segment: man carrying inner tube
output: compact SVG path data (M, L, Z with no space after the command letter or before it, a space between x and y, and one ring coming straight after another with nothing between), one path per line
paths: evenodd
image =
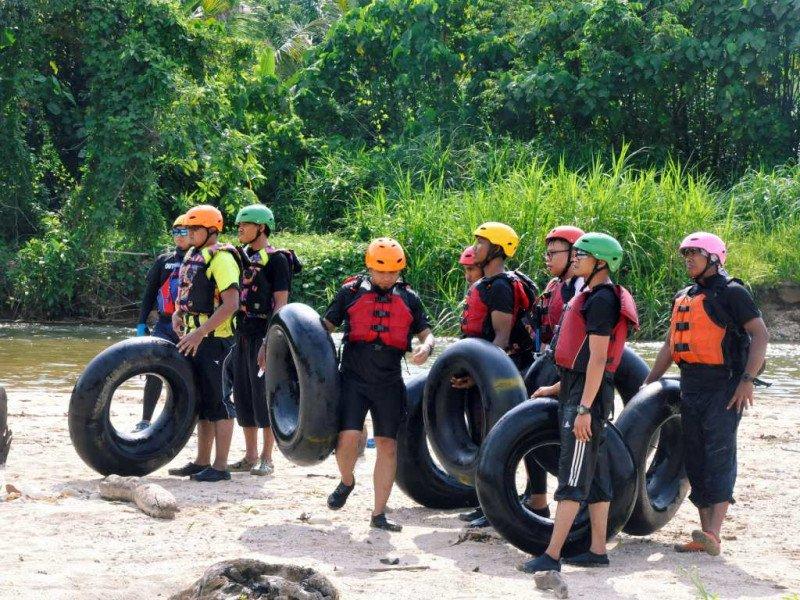
M508 272L505 267L506 258L513 257L519 245L519 238L515 230L506 224L495 222L485 222L474 230L475 240L472 257L473 264L483 270L483 277L473 282L468 291L461 322L462 336L482 338L493 343L507 352L518 369L523 373L532 365L534 345L533 339L521 322L522 313L532 308L536 293L533 283L526 283L517 272ZM469 521L468 528L487 527L488 521L479 507L472 511L458 515L461 520ZM467 402L471 416L472 426L477 430L481 429L482 409L479 398L469 395ZM469 375L451 378L453 388L469 390L475 384ZM545 501L530 508L546 516L550 516ZM530 469L541 469L531 458Z
M259 372L258 355L264 343L270 316L288 302L291 273L287 256L270 246L268 237L275 228L274 214L264 204L256 203L243 208L237 213L238 239L244 245L238 248L244 264L237 325L231 359L233 375L233 392L237 422L243 429L245 441L245 457L228 466L231 472L248 472L253 475L264 476L274 472L272 454L274 439L270 426L263 372ZM258 430L263 430L263 451L258 453ZM257 199L251 191L252 199Z
M169 470L170 475L187 476L196 481L210 482L230 479L227 463L236 412L223 385L225 366L232 346L233 318L239 307L239 287L241 268L238 252L232 245L218 243L217 238L223 227L223 217L219 210L209 204L191 208L185 216L192 248L187 252L181 267L177 309L172 318L173 328L179 336L178 348L193 364L198 380L198 446L196 459L183 467ZM216 445L215 460L211 464L211 450Z
M738 426L743 410L753 404L754 382L764 363L768 340L768 332L753 298L740 280L730 278L724 269L727 253L725 243L718 236L704 232L696 232L687 236L679 246L688 275L695 283L679 292L674 298L669 333L644 384L657 381L674 361L680 367L681 413L686 472L691 486L690 500L698 508L701 529L692 532L692 541L674 546L677 552L706 552L714 557L720 553L720 533L729 505L733 500L733 490L737 472L736 439Z
M372 527L397 532L403 528L385 517L385 509L394 482L396 467L396 437L405 408L406 390L401 371L401 361L406 351L410 351L412 335L416 335L421 343L411 355L412 364L422 365L432 353L435 341L419 296L399 278L407 263L404 251L398 242L389 238L378 238L370 243L364 258L369 276L350 277L339 291L324 315L323 323L330 332L344 322L343 349L340 368L342 384L340 406L340 431L336 451L336 457L342 480L326 502L332 511L342 508L355 485L354 468L358 455L359 441L367 412L371 413L377 453L374 474L374 508L370 523Z
M552 342L556 364L559 368L559 383L537 389L533 397L559 396L558 418L561 441L558 476L559 484L554 496L558 503L551 539L545 553L521 565L521 570L529 573L560 571L562 549L582 502L588 503L591 525L591 545L589 551L566 560L568 564L584 566L607 566L606 537L608 514L612 494L607 453L605 427L613 408L614 394L613 375L619 364L630 327L638 328L638 319L634 300L626 289L611 282L610 273L617 271L621 263L623 252L618 241L605 233L586 233L575 242L572 254L573 274L585 280L582 291L572 298L566 306Z
M175 245L175 250L159 255L147 274L145 288L142 299L138 325L136 327L136 336L148 336L147 320L154 307L158 313L158 318L151 335L176 343L179 339L172 327L172 315L175 311L175 305L177 298L179 278L179 270L185 253L190 247L187 229L185 225L185 215L181 215L175 219L171 231ZM161 378L147 375L143 396L143 408L142 419L134 428L133 433L145 430L150 425L162 388Z

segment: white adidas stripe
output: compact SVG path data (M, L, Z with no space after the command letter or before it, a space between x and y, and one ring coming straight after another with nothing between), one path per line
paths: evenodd
M581 470L586 448L586 443L582 441L576 441L568 484L569 485L574 487L578 485Z

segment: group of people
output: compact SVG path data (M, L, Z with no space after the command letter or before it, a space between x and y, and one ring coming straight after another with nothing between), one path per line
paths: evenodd
M459 257L468 285L461 321L461 336L483 338L504 350L523 375L537 359L554 362L557 382L532 390L532 397L558 396L561 440L553 534L546 551L520 567L527 572L560 570L562 548L581 505L588 504L592 534L590 551L564 561L585 566L607 566L606 526L612 493L604 434L614 402L613 375L619 365L629 332L639 326L633 294L611 279L624 260L622 244L608 234L561 225L547 233L544 263L552 278L540 295L526 274L506 268L519 247L519 235L507 224L487 221L474 230L474 241ZM153 333L174 341L194 363L201 377L197 458L170 473L203 481L229 479L231 470L265 474L272 471L272 444L263 380L265 332L270 315L288 302L292 256L271 246L268 239L275 226L272 211L260 204L243 208L237 216L239 248L218 242L223 217L213 206L196 206L174 224L175 252L158 258L150 273L138 333L146 333L146 317L154 306L160 314ZM768 335L760 313L746 287L726 273L727 247L717 235L698 231L687 236L678 247L693 284L675 295L667 337L645 384L658 380L674 361L681 372L681 409L691 500L699 510L701 527L677 551L720 553L720 532L733 492L736 475L736 432L743 409L752 404L754 380L764 365ZM370 526L396 532L403 528L386 517L386 506L395 479L397 435L405 410L405 391L400 364L409 350L411 363L422 365L434 351L435 339L420 298L401 277L408 260L400 243L387 237L371 241L365 255L366 273L347 278L321 319L330 332L342 326L340 425L336 454L341 480L326 501L330 510L342 509L355 487L354 471L367 412L371 414L377 455L373 474L374 498ZM546 472L532 460L526 460L529 483L524 500L529 510L549 518ZM245 431L246 455L237 464L227 465L234 415ZM155 383L147 382L143 428L151 416ZM467 373L452 378L452 388L469 390L475 384ZM460 516L474 526L487 525L480 508ZM258 455L258 429L263 429L263 451Z

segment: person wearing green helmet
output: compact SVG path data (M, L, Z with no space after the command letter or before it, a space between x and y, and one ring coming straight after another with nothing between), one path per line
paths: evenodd
M274 438L270 427L263 373L259 370L258 357L271 315L288 302L291 279L290 263L283 252L277 251L269 244L269 236L276 226L273 212L263 204L257 203L242 208L238 213L235 221L238 229L238 238L241 245L238 249L244 265L240 297L240 308L231 363L233 390L237 421L243 430L245 441L245 457L228 466L231 472L248 472L253 475L270 475L274 470L272 455ZM258 429L263 429L263 447L260 455L258 451Z
M607 566L606 537L608 514L612 494L605 436L606 424L612 412L614 397L613 375L619 364L630 328L638 329L638 318L634 300L626 289L612 282L611 274L619 269L623 255L622 247L616 239L604 233L585 233L574 243L572 253L572 276L584 278L584 288L570 300L564 309L556 334L551 344L560 379L555 385L542 387L534 392L533 397L558 396L561 443L558 473L558 487L553 497L558 503L551 540L545 552L521 566L521 570L531 573L560 571L562 549L581 504L588 503L591 525L591 546L587 552L565 560L568 564L584 566Z

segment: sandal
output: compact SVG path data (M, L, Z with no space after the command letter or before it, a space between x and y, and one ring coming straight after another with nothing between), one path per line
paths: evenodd
M250 472L252 468L256 466L256 462L251 462L245 458L242 459L232 464L228 465L229 472Z

